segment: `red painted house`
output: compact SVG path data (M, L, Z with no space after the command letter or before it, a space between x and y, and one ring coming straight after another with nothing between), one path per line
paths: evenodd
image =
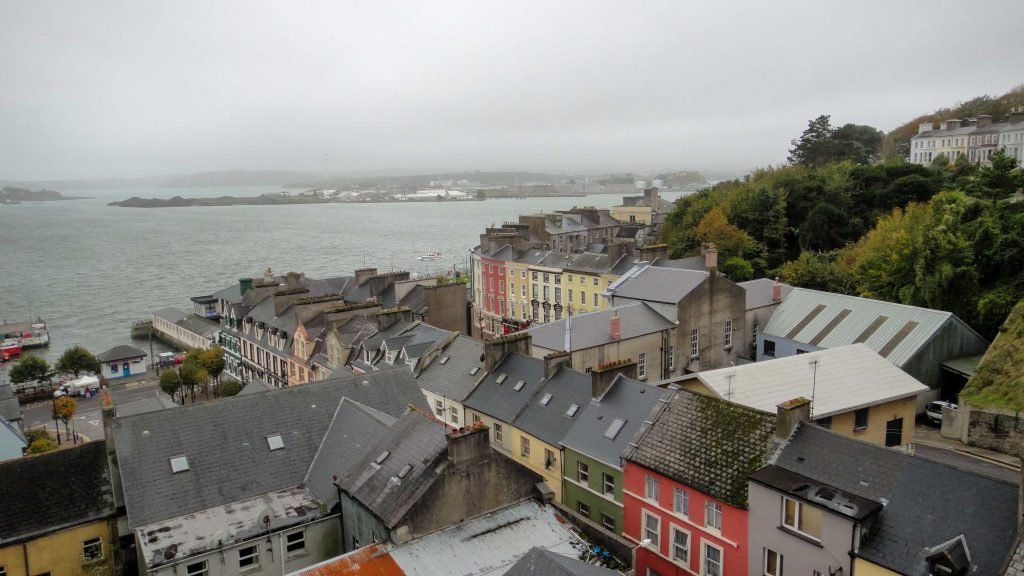
M636 544L635 575L642 576L698 575L705 576L748 576L747 476L767 463L775 444L775 415L755 410L719 399L679 390L672 397L628 454L625 468L624 491L624 535Z
M504 313L505 301L505 272L504 261L482 257L480 261L481 269L481 284L479 308L482 317L477 320L481 323L481 331L485 337L491 337L502 334L501 329L501 319Z

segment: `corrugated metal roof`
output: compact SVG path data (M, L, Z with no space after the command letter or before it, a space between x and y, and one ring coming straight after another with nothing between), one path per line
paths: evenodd
M963 323L950 312L941 311L801 288L795 288L775 311L764 330L765 336L782 337L804 343L816 342L815 347L830 348L861 342L881 354L896 366L903 366L950 320ZM830 324L842 313L847 316L829 328ZM971 329L964 324L966 330Z
M815 418L824 417L919 394L928 388L863 344L854 344L789 357L697 373L697 377L721 398L766 412L775 412L778 404L800 397L813 399L812 411Z
M958 358L942 363L943 367L953 371L964 375L968 377L972 376L983 358L982 354L981 355L973 356Z

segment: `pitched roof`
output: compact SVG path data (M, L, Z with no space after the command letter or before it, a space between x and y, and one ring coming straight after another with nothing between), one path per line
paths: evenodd
M151 412L178 407L179 405L170 398L162 394L158 394L149 398L144 398L116 405L116 415L124 417L136 414Z
M417 381L423 389L458 402L463 402L485 375L483 371L483 343L464 335L459 335L444 348L417 376ZM470 373L475 367L478 371L475 375Z
M544 361L514 353L505 357L475 388L463 404L467 407L486 414L502 422L511 422L520 411L531 399L535 392L542 384L544 377ZM519 390L514 390L520 380L523 383Z
M672 391L649 385L620 375L600 400L591 399L578 416L575 423L562 440L562 445L609 465L619 468L623 467L622 457L630 442L645 429L644 421L653 419L659 404L658 399L671 397ZM615 434L609 434L617 419L622 421L621 429Z
M214 334L220 330L220 325L217 323L202 317L173 308L163 308L153 312L155 316L182 327L189 331L204 337L212 338Z
M13 387L10 383L0 384L0 417L12 422L17 421L22 419L22 414L20 404L14 392Z
M594 565L547 550L536 547L531 549L505 573L505 576L610 576L618 573L608 569Z
M427 409L425 399L408 370L400 368L360 375L350 375L262 393L115 419L114 431L130 526L134 528L298 485L302 482L343 396L395 417L404 413L410 404ZM186 455L189 471L172 473L170 458ZM280 434L285 449L270 450L267 437Z
M773 445L775 415L758 411L719 399L679 390L673 396L651 427L627 457L631 461L734 506L744 508L747 504L747 476L767 463Z
M38 536L114 516L115 508L108 468L105 442L101 440L75 447L7 461L0 464L0 500L3 504L3 512L0 516L0 546L30 539Z
M401 417L386 431L382 432L378 438L351 467L349 473L340 483L340 488L368 509L389 527L394 527L440 475L434 462L447 456L446 424L413 410Z
M23 447L28 447L28 441L24 434L19 426L1 417L0 418L0 428L5 429L19 441L22 443Z
M127 345L118 345L96 356L97 360L101 362L107 362L119 360L143 357L147 356L147 353L135 347Z
M533 345L552 350L565 350L567 340L571 351L581 350L641 336L673 328L674 324L643 302L608 309L577 315L554 322L533 327L527 331L532 337ZM613 315L620 318L620 338L616 339L612 337L610 328Z
M676 259L657 258L652 263L653 266L667 268L671 268L689 270L706 271L706 261L705 257L701 255Z
M615 297L673 304L677 303L708 278L708 273L703 271L657 267L645 263L636 267L611 285L607 290Z
M329 509L339 500L334 482L346 476L359 459L363 457L372 444L396 421L394 417L380 412L345 397L338 406L334 416L303 481Z
M530 400L511 423L518 428L548 444L558 446L578 417L582 408L588 404L591 398L591 377L562 366L533 394ZM510 381L506 380L504 385L509 387Z
M831 348L846 344L862 342L898 366L903 366L948 322L955 322L961 325L964 332L976 338L980 347L986 347L985 340L950 312L941 311L802 288L795 288L773 314L762 333L809 344L819 348Z
M746 292L746 301L745 310L751 310L775 304L778 304L786 299L795 287L779 282L780 288L781 301L779 302L774 301L773 296L775 281L767 278L761 278L737 283L737 285L743 288Z
M925 576L928 572L925 563L926 548L933 548L963 534L979 574L997 574L1012 552L1017 534L1018 488L1013 484L941 463L849 438L813 425L801 424L775 460L775 465L858 496L869 499L884 505L869 533L862 541L858 555L902 574Z
M774 412L779 404L800 397L812 399L813 418L821 418L916 395L929 389L925 386L863 344L854 344L809 353L698 373L693 375L721 398L766 412Z

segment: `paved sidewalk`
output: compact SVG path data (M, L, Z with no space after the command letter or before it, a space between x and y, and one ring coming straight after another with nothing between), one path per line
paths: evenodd
M1016 470L1021 470L1021 462L1020 458L979 447L966 445L958 440L942 437L937 426L933 426L926 424L920 424L915 427L914 434L914 442L916 443L944 449L953 450L977 458L985 460Z

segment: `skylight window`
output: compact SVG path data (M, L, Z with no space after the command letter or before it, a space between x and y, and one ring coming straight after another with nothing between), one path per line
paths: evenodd
M480 368L481 367L473 367L469 372L470 375L475 375L479 372Z
M280 434L268 435L266 439L268 446L271 451L282 449L285 447L282 436Z
M565 415L569 417L573 417L579 409L579 405L575 404L571 404L567 410L566 409Z
M374 464L378 465L378 466L382 464L387 458L390 454L390 451L386 450L385 450L374 460Z
M540 406L541 405L546 407L552 398L552 394L548 393L546 393L543 397L540 402Z
M525 380L521 380L517 381L513 388L515 391L519 391L523 388L525 384Z
M411 465L413 464L406 464L399 472L397 476L398 476L399 479L403 479L411 470L413 466Z
M502 384L507 378L507 376L504 372L497 377L496 382L498 384Z
M448 356L442 356L439 361L440 365L444 365L449 361L450 357Z
M178 473L186 471L190 469L187 457L188 456L183 455L179 456L171 457L170 462L172 473Z
M623 427L627 420L620 418L615 418L612 423L604 434L604 437L611 440L614 440Z

